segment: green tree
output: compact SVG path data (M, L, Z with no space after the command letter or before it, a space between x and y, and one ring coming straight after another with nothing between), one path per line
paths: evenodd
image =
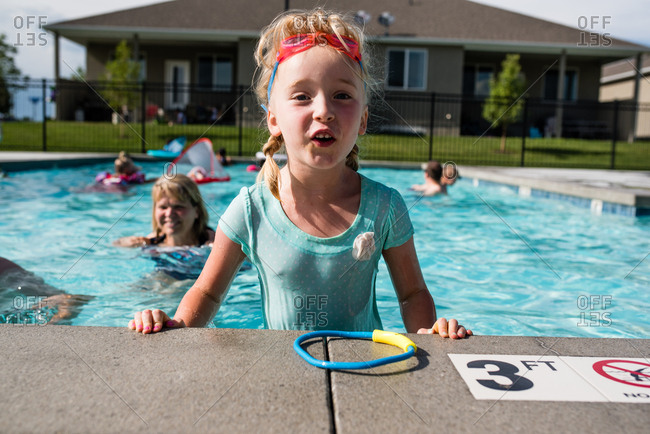
M500 152L505 152L506 146L507 129L509 125L518 121L521 116L524 101L522 97L525 87L525 82L521 74L521 67L519 63L519 54L507 54L501 65L501 70L498 75L490 80L490 93L483 106L483 117L495 127L501 127L502 131L500 147Z
M6 34L0 34L0 114L8 114L13 106L13 103L9 87L12 86L12 82L21 78L21 74L14 62L14 56L16 55L17 51L16 47L9 44L5 41L6 37Z
M74 73L73 73L71 78L76 81L83 82L87 81L86 80L86 73L84 69L80 66L78 66Z
M139 99L139 91L137 85L140 72L140 65L132 59L132 55L131 50L126 40L122 40L116 47L115 58L107 63L102 79L105 85L104 96L113 110L119 114L120 133L120 137L124 137L124 127L123 120L128 115L129 111L134 109Z

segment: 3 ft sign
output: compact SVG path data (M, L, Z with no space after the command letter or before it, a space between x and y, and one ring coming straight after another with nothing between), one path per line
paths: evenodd
M650 402L650 364L643 359L634 359L524 355L449 354L450 359L476 399L497 400L572 401L601 402L631 402L635 403Z

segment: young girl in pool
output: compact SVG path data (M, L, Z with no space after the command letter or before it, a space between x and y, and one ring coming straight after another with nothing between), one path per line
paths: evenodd
M153 246L168 247L208 245L214 240L214 230L207 226L208 222L208 214L199 189L195 182L187 176L178 173L173 176L162 176L157 180L152 189L152 199L153 203L152 218L153 231L148 236L127 236L114 241L114 245L122 247L140 247Z
M120 185L141 184L155 181L155 179L146 180L144 173L141 172L141 168L134 163L128 153L121 151L114 163L115 174L108 172L102 172L97 175L95 179L96 182L105 185Z
M265 109L270 136L262 150L267 158L254 186L242 189L221 218L216 233L212 251L200 276L182 300L172 320L161 310L137 312L128 327L142 333L158 332L164 327L205 326L216 313L234 276L246 256L257 266L261 286L265 327L276 329L324 329L369 331L382 328L375 299L375 280L381 255L385 259L397 294L405 327L408 332L437 333L444 337L461 338L472 334L455 320L436 319L435 306L423 278L414 248L413 230L404 201L398 192L358 174L357 135L365 133L368 116L367 89L370 85L363 34L351 20L318 9L312 12L293 12L280 15L262 33L256 51L258 69L256 92ZM288 158L281 170L271 157L284 146Z

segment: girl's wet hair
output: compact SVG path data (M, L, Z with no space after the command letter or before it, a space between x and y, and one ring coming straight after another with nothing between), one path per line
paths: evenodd
M356 41L359 46L359 51L363 60L363 69L344 54L339 52L355 69L366 85L366 100L370 88L375 86L368 73L369 65L365 38L362 30L351 17L336 13L326 11L320 8L309 11L289 11L278 16L270 25L263 29L255 53L255 58L257 69L255 76L255 92L260 104L269 107L267 96L268 87L275 64L281 41L293 35L319 32L336 35L340 38L344 36ZM258 182L264 181L274 196L279 200L279 167L272 157L276 152L280 151L284 143L282 136L275 136L271 135L261 149L267 158L257 178ZM356 171L359 167L358 156L359 149L356 143L346 159L346 165Z
M157 237L161 235L161 230L158 225L155 215L155 210L156 204L161 198L164 195L179 201L186 201L196 208L197 212L197 217L194 223L193 230L197 240L201 240L203 234L207 231L208 214L198 187L196 183L186 175L180 174L176 174L173 176L161 176L155 183L152 189L153 210L152 213L153 231Z
M425 171L429 177L439 183L443 174L443 166L439 162L435 160L430 160L426 166Z

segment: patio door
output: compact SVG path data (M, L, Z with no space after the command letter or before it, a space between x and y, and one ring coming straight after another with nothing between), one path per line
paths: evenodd
M165 97L165 107L168 109L177 109L184 110L189 101L190 62L179 60L165 60L165 82L166 86Z

